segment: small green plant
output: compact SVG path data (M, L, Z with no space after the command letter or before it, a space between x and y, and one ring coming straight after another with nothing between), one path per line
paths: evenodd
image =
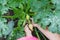
M24 25L22 25L26 23L27 20L30 24L29 20L30 22L30 18L33 18L34 22L40 25L41 25L42 28L46 29L48 26L48 30L54 33L56 33L60 34L60 7L59 9L60 5L60 0L0 0L0 37L4 37L3 36L8 40L15 40L20 37L25 36L24 29ZM12 15L7 15L7 16L3 14L7 14L5 13L9 14L9 10L12 10L13 11L13 15L11 16ZM15 22L12 20L16 20L14 19L18 19L18 21L16 25L17 26L13 26L15 25ZM26 16L28 15L29 16L28 21L26 17ZM11 21L7 21L7 19L11 19ZM7 22L8 22L8 23L7 24Z

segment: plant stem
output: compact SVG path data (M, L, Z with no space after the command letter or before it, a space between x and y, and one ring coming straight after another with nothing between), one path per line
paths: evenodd
M38 40L40 40L40 38L36 28L35 27L35 31L38 38Z
M44 39L45 40L46 40L46 39L42 33L41 34Z

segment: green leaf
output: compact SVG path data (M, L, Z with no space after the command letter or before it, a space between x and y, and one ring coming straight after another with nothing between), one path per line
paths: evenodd
M0 0L0 4L4 5L7 4L7 0Z
M42 26L45 30L46 29L46 25L47 27L50 23L50 20L47 18L43 18L41 21Z
M8 40L17 40L17 39L22 37L25 36L24 30L21 30L24 28L21 26L16 28L11 32L11 33L8 38Z
M57 33L57 28L58 30L56 23L55 25L54 23L50 25L48 29L49 29L50 32Z
M4 30L3 32L4 35L8 35L13 29L14 25L14 21L9 21L11 22L8 22L7 26L8 24L8 27L5 32Z
M0 17L0 26L1 24L0 29L1 38L3 33L4 35L4 33L8 27L7 26L4 22L6 22L6 20L5 19L1 19Z
M60 2L60 0L53 0L51 1L55 4L59 4Z
M60 10L60 0L52 0L52 3L56 4L56 9Z

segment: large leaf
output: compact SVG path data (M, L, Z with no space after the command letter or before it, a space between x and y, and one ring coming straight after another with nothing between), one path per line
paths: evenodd
M52 3L56 4L56 9L60 10L60 0L52 0Z

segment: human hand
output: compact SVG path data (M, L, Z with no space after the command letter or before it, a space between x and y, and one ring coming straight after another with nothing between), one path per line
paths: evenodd
M37 24L33 24L33 26L38 28L49 40L60 40L60 34L50 32L50 31L47 30L49 29L45 29L45 31L42 27L41 29L41 26Z

